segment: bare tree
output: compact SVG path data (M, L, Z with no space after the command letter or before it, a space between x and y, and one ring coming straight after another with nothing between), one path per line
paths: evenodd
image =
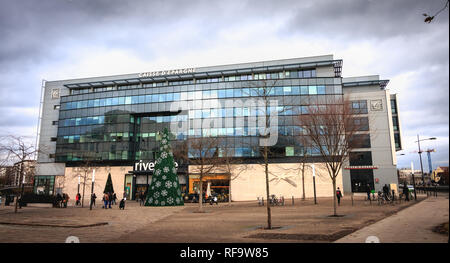
M188 171L189 174L198 175L199 181L199 212L203 212L203 180L205 176L211 175L215 174L221 165L221 161L219 157L219 153L220 143L221 139L214 137L201 137L199 138L188 138L185 142L181 148L184 150L179 150L174 153L175 156L180 159L188 159L188 165L193 169Z
M275 92L275 87L277 80L264 79L256 82L250 82L250 92L249 96L257 98L257 105L253 106L254 109L258 116L258 128L259 132L257 136L259 140L258 145L249 145L254 149L262 156L262 160L261 164L264 168L266 189L266 195L267 203L266 201L267 217L267 229L272 229L272 222L271 211L269 177L270 173L269 168L269 160L273 155L272 146L274 146L278 139L278 114L288 109L279 107L278 108L277 100L273 99Z
M305 146L310 148L312 153L320 157L321 161L325 163L329 176L332 181L333 193L334 216L337 216L336 197L336 180L345 162L349 159L349 155L352 150L356 148L360 148L363 141L357 134L360 130L360 126L354 122L355 113L352 108L350 102L347 98L335 99L334 104L321 105L317 103L308 106L308 113L299 115L298 120L299 124L302 125L304 137L303 139L306 143Z
M38 151L33 144L28 143L25 137L23 137L10 135L0 138L0 155L4 157L2 157L4 163L19 164L18 172L19 178L19 189L23 189L23 183L25 175L31 176L31 171L26 168L25 162L33 160L36 155ZM15 207L15 212L17 214L18 202L16 202ZM20 197L22 199L23 190Z
M440 9L437 13L432 16L429 15L425 13L422 15L425 16L424 22L427 23L431 23L434 18L440 13L447 8L449 4L449 0L447 0L445 3L444 7Z
M84 207L84 203L85 191L86 185L91 186L92 182L93 171L96 167L92 161L86 160L80 164L80 166L74 168L75 173L71 177L79 179L80 186L82 186L81 206Z

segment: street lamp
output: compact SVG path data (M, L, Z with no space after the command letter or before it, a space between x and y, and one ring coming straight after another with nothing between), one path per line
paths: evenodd
M316 197L316 193L315 178L315 166L313 162L312 167L313 177L313 181L314 197L314 204L317 204Z
M416 189L415 181L414 172L414 168L413 161L411 161L411 171L413 183L414 195L415 200L417 200ZM409 196L409 191L408 194Z
M94 182L95 184L95 168L93 169L92 182L91 192L90 205L90 210L92 210L93 200Z
M419 139L419 135L417 135L418 142L417 140L416 142L418 143L419 155L421 168L422 180L423 185L425 186L425 182L423 168L422 160L421 155L422 152L420 148L420 141L430 140L436 140L436 137L433 137L425 139L421 139L421 140Z

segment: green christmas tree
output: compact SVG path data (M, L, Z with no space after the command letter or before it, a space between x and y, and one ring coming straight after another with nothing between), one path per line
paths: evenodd
M113 185L112 182L111 175L109 172L108 176L104 191L103 193L114 193Z
M160 150L156 157L153 177L149 187L146 199L145 206L180 206L185 204L182 197L173 155L169 141L169 133L166 127L161 135Z

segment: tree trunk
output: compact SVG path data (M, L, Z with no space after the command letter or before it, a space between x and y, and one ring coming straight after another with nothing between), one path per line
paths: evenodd
M337 199L336 194L336 179L334 176L332 180L333 182L333 200L334 214L332 215L337 216L337 210L336 197Z
M23 163L20 163L19 178L19 190L23 189L22 188L23 180ZM19 200L17 196L16 198L15 207L15 213L17 213ZM22 198L23 191L20 196L21 200Z
M231 184L232 178L231 180L231 176L230 174L229 186L229 190L228 199L229 197L228 203L230 207L231 205Z
M305 196L305 187L304 176L305 164L303 161L302 166L302 187L303 191L302 198L304 201L306 197Z
M199 189L199 212L202 212L203 210L202 201L203 203L203 186L202 177L204 176L200 176Z
M267 217L268 227L266 228L270 229L272 228L271 219L271 212L269 192L269 181L268 162L268 151L267 146L264 146L264 151L265 167L266 185L266 201L267 213L268 219Z
M84 177L83 190L83 194L81 203L82 209L84 206L84 202L85 192L86 178L86 173Z

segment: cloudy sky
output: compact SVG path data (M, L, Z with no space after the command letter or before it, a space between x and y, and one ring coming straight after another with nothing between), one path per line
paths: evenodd
M399 167L408 167L413 160L419 168L416 139L417 133L421 138L438 137L435 141L422 141L422 148L435 148L436 152L432 153L433 167L449 164L449 12L446 8L430 24L424 23L423 13L434 14L445 6L446 0L322 0L306 1L290 0L224 1L78 0L0 0L0 135L18 134L32 138L36 135L41 81L143 72L157 70L196 67L331 54L337 59L343 59L343 77L379 74L381 78L390 80L388 87L392 93L399 93L404 155L398 157ZM424 154L424 167L428 165Z

